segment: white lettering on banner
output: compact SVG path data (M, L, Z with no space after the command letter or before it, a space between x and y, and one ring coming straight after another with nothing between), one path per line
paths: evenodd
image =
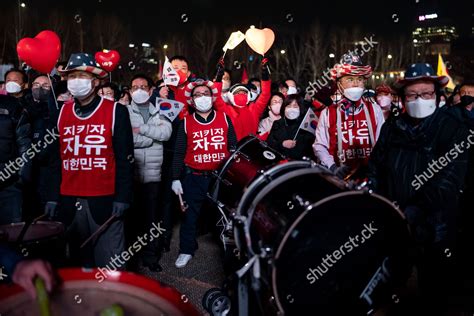
M222 161L225 157L225 154L223 153L215 153L211 154L202 154L194 155L194 161L198 163L203 163L203 162L207 163L212 162L218 162Z
M370 156L371 150L371 148L355 148L353 149L349 149L343 150L343 153L347 159L362 159Z
M342 139L343 143L347 143L351 146L358 145L369 145L370 141L369 132L367 122L366 120L357 120L353 121L352 120L343 122L343 127L341 132L342 134ZM354 136L354 130L357 133ZM337 131L335 135L337 138Z
M63 159L63 166L64 170L79 171L87 171L95 169L107 170L107 162L106 158L92 157L87 158L82 156L100 156L103 150L107 149L106 140L104 134L106 130L105 126L102 124L88 124L86 125L80 125L64 127L64 135L70 135L74 137L64 138L62 141L67 145L63 152L64 153L71 152L79 158ZM85 134L81 138L81 134Z
M221 127L217 129L210 129L204 130L197 132L193 132L193 150L202 149L206 151L209 150L209 147L212 147L217 150L225 148L224 136L223 135L224 131Z

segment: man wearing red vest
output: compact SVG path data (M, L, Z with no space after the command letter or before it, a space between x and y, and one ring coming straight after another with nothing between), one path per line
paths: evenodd
M51 198L47 204L47 213L53 217L59 201L59 219L67 225L71 238L72 252L102 225L113 214L116 218L99 237L82 252L80 258L82 264L88 266L105 266L117 259L113 256L121 254L124 248L123 213L130 206L133 181L133 141L131 125L127 107L101 97L96 94L101 78L107 77L107 72L97 67L93 57L88 54L73 54L63 72L67 75L68 89L75 98L62 106L58 120L59 146L57 163L52 164L51 181L52 189L50 193ZM115 265L119 268L124 268L125 262L120 261ZM60 192L55 191L60 187Z
M336 64L331 72L332 78L336 81L337 87L343 97L322 111L316 131L316 139L313 147L315 154L321 163L343 179L356 172L363 179L371 151L375 144L384 121L384 116L379 106L363 96L366 80L372 73L371 67L362 63L359 56L351 54L345 54L341 60L340 64Z
M189 207L185 212L184 220L180 229L180 248L179 255L175 264L179 268L184 267L192 257L197 248L196 235L196 226L203 202L206 198L211 178L211 172L217 169L222 161L228 156L230 149L235 147L237 141L231 120L224 113L212 109L218 92L211 81L198 80L188 84L186 88L187 99L191 112L181 123L178 132L173 163L173 178L172 189L176 195L182 195ZM180 180L184 170L183 185Z

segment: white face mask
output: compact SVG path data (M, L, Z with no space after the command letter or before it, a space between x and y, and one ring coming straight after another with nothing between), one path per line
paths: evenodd
M290 120L293 120L299 117L300 113L300 109L298 108L286 108L285 111L285 117Z
M392 98L391 97L382 95L377 97L377 102L382 108L386 108L390 107L392 100Z
M353 87L349 88L345 88L343 93L346 98L352 101L357 101L362 97L364 90L364 88L358 87Z
M144 90L140 89L138 89L131 94L133 102L136 104L144 104L148 101L150 97L148 93Z
M439 106L440 108L444 106L445 106L446 102L444 101L440 101Z
M195 107L196 105L196 110L199 112L208 112L212 107L212 97L208 96L201 96L201 97L194 99Z
M231 85L231 84L230 80L223 80L222 83L222 90L224 91L228 91Z
M290 86L287 91L287 95L297 94L298 92L296 88L297 87Z
M257 95L260 95L261 91L260 87L257 87L256 91Z
M92 90L92 80L90 79L71 79L67 81L67 87L70 92L74 97L79 98L85 97L89 95Z
M436 108L436 101L435 99L425 100L419 97L416 100L407 102L406 107L406 108L408 115L414 118L425 118L431 115L435 112Z
M22 90L20 85L18 83L11 81L6 83L6 90L7 92L12 94L20 92Z
M109 96L102 96L103 98L107 100L114 101L114 98Z
M258 94L256 92L252 91L250 93L250 102L252 102L256 100L258 96Z
M271 110L274 115L278 116L280 115L280 111L281 109L282 103L276 103L271 105Z

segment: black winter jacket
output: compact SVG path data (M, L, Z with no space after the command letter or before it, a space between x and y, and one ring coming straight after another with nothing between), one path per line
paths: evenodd
M18 181L19 179L24 182L29 180L31 168L30 160L26 153L30 147L31 143L30 134L30 126L27 113L21 107L18 99L7 95L0 95L0 171L1 173L0 190L5 188ZM18 167L20 171L16 171ZM21 160L17 158L22 157Z
M296 146L291 149L285 148L283 145L283 141L287 140L291 140L295 137L304 115L300 115L300 118L295 120L289 120L284 117L274 122L271 130L267 139L268 145L287 157L293 159L301 159L305 157L313 158L314 154L313 153L312 146L316 136L304 130L299 130L296 140Z
M413 126L411 119L406 113L386 122L383 126L378 140L369 160L369 178L372 188L378 193L398 203L402 210L407 210L407 207L415 207L420 210L418 216L424 223L428 222L433 231L435 241L445 240L456 228L451 224L456 217L458 199L464 183L467 165L467 129L452 115L443 110L438 110L433 114L422 121L417 127ZM419 224L411 222L414 226Z

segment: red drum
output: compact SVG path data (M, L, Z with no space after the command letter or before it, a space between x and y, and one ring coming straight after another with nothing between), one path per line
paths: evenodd
M234 210L247 187L256 179L263 176L269 181L286 171L295 168L295 164L288 164L285 157L270 147L264 142L254 136L247 136L240 141L237 148L225 162L217 173L217 180L211 187L210 194L212 199L219 204L224 205L227 210Z
M99 315L101 311L115 304L120 305L127 316L163 315L178 316L196 316L200 313L193 307L187 298L174 289L162 285L158 282L140 275L126 272L106 272L107 278L101 282L103 276L98 269L90 269L71 268L67 269L59 269L58 273L63 284L50 295L50 302L52 315L71 316ZM12 316L26 315L30 316L39 315L39 310L37 302L32 300L19 286L12 286L0 285L0 314Z
M66 252L65 231L64 226L61 222L45 221L38 221L38 222L31 224L27 230L22 242L19 245L16 241L21 231L25 224L24 222L14 223L0 226L0 242L6 242L26 257L33 258L42 258L52 262L52 263L61 265L65 262Z

